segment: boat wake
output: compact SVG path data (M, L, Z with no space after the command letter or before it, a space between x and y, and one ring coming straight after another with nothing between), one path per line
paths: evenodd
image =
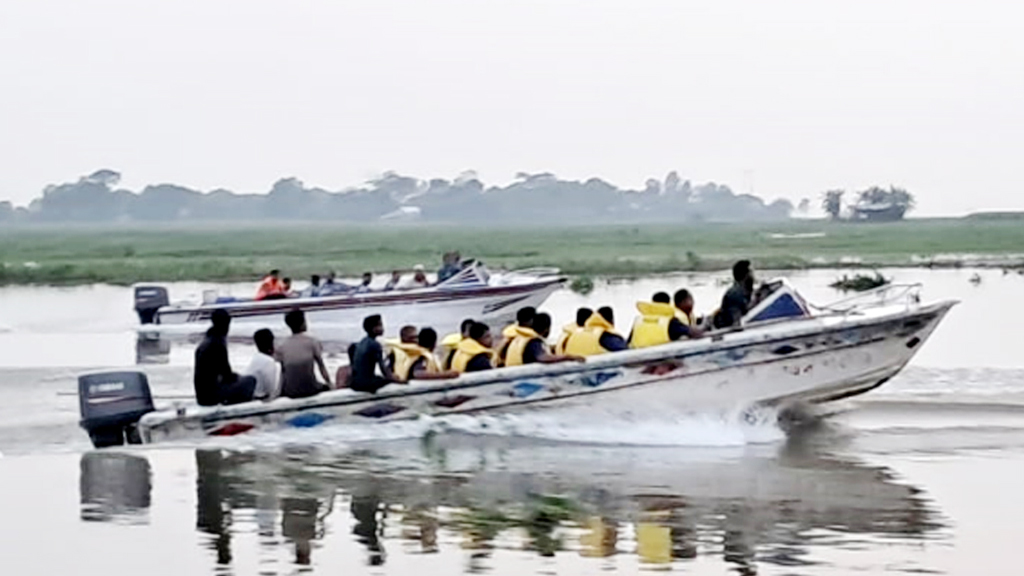
M329 424L307 429L294 428L265 433L254 433L235 439L254 448L273 448L287 445L338 446L429 438L438 435L460 435L527 439L559 443L612 446L732 447L780 442L786 437L780 425L777 412L771 409L744 410L740 409L717 413L702 413L614 412L605 410L577 409L552 409L504 414L470 415L451 415L377 424ZM237 448L233 440L223 439L215 442L227 442Z

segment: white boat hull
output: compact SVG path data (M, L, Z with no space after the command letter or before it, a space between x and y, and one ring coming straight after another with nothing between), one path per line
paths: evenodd
M176 413L167 411L148 414L138 423L143 441L152 442L206 435L220 435L277 427L306 427L328 422L376 422L429 416L564 407L605 406L632 411L655 409L679 411L746 408L761 405L784 406L801 402L821 403L863 393L884 383L906 365L955 302L944 302L928 306L912 305L886 306L855 313L765 323L719 336L593 357L583 364L533 365L465 375L455 380L431 384L391 385L373 396L345 390L329 392L307 399L279 399L268 403L254 402L230 407L188 408Z

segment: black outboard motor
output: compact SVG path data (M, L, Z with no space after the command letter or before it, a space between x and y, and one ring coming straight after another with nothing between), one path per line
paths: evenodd
M135 309L142 324L148 324L159 323L156 314L160 308L169 304L169 298L167 290L161 286L143 285L135 286L134 292L135 300Z
M123 445L126 441L131 444L141 443L136 424L143 415L154 410L151 393L146 375L139 372L111 372L79 376L79 393L81 420L79 425L88 432L95 448Z

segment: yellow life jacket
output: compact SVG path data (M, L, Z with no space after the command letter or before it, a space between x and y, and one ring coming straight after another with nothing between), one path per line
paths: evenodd
M642 348L660 345L670 342L669 326L677 311L672 305L663 303L649 302L638 302L636 306L641 315L634 321L630 343L630 348Z
M690 327L694 327L694 319L690 315L683 311L677 308L674 308L675 313L675 317L685 326Z
M441 367L445 370L452 370L452 359L455 358L455 352L462 340L462 334L456 332L441 338L441 349L443 361L441 363Z
M396 376L404 380L410 379L413 375L411 371L414 364L421 359L425 359L427 371L431 373L439 373L440 371L437 361L432 352L415 344L398 343L397 345L392 345L392 349L395 355L394 365L392 369Z
M451 366L452 360L457 349L458 344L462 341L463 337L460 333L453 333L445 336L440 342L440 344L443 350L443 359L442 366L444 370L451 370Z
M586 322L584 327L569 337L565 347L565 353L580 356L593 356L609 352L600 345L600 338L606 332L618 335L612 325L599 314L595 312Z
M516 334L512 339L508 346L504 366L519 366L524 364L524 355L527 345L532 341L536 339L544 340L540 335L530 328L517 327Z
M472 359L481 354L489 354L493 363L493 351L485 347L475 340L471 338L464 338L459 343L451 362L451 369L461 374L466 372L469 363Z
M554 348L556 354L566 354L566 345L570 337L574 334L583 329L577 323L572 323L564 326L563 331L555 345Z
M495 355L494 364L496 368L504 365L505 358L512 340L516 337L520 328L516 322L512 324L508 325L502 329L500 341L498 343L497 353Z

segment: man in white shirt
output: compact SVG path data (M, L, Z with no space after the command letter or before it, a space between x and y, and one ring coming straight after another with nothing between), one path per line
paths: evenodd
M400 286L401 289L412 289L429 287L430 283L425 274L425 268L422 264L418 264L413 269L414 273L412 278L405 280Z
M257 351L244 373L257 379L253 396L253 399L272 400L278 397L280 393L279 384L279 366L274 357L274 334L268 329L261 329L254 334L254 339Z

